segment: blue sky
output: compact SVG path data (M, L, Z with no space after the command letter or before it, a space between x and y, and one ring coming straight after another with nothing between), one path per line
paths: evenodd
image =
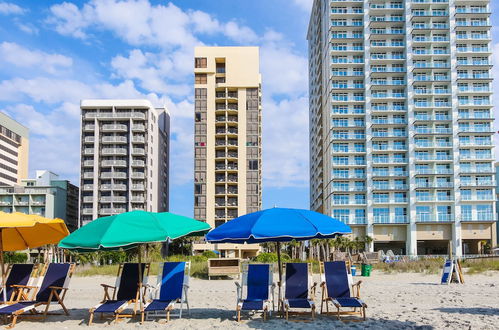
M263 191L264 207L285 206L308 208L308 110L307 51L306 34L311 0L253 0L249 1L219 0L152 1L124 0L95 0L68 2L54 1L16 1L4 2L0 1L0 111L6 112L31 129L30 174L36 169L49 169L74 182L78 182L79 169L79 100L86 98L147 98L158 106L166 104L172 114L171 173L171 212L192 216L193 195L192 171L193 163L193 48L198 45L257 45L261 47L260 55L263 84ZM499 24L496 12L499 6L496 1L492 1L494 32ZM498 55L497 33L493 33L494 58ZM495 66L494 75L499 76L499 68ZM497 82L494 87L499 92Z
M147 98L157 106L166 105L171 112L172 120L170 205L172 212L192 216L193 200L193 73L193 48L198 45L257 45L261 47L260 55L263 84L263 177L263 191L264 207L281 206L308 208L308 120L306 38L310 0L201 1L197 0L172 1L100 0L66 2L58 1L0 1L0 109L30 128L31 132L30 161L30 175L37 169L49 169L78 184L79 173L79 100L87 98Z

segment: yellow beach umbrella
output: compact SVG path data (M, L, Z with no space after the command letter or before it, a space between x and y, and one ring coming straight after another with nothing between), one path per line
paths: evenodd
M2 286L4 286L5 280L5 274L3 254L4 251L14 251L35 248L48 244L57 244L63 238L70 234L63 220L59 219L51 219L36 215L30 215L22 213L10 213L0 212L0 261L2 280ZM4 287L4 301L6 300Z

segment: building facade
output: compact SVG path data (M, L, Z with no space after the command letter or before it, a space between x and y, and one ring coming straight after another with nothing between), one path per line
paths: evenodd
M21 185L21 179L26 179L28 176L29 140L29 130L25 127L5 114L0 111L0 186L6 186Z
M259 69L259 47L195 47L195 120L194 217L216 227L238 216L261 210L262 200L261 185L262 181L261 132L261 77ZM216 247L223 255L243 257L253 255L259 250L258 245L249 245L239 246L232 244L224 245L220 244ZM210 244L193 246L195 250L214 249Z
M371 250L390 249L399 254L446 254L450 243L455 255L479 253L481 241L486 240L495 245L495 214L493 134L491 60L490 9L488 0L315 0L309 26L310 156L310 187L311 208L330 215L351 225L356 236L369 235L375 239Z
M35 179L22 179L21 184L10 187L0 187L0 211L9 213L18 212L29 214L34 214L49 218L58 218L64 220L69 230L73 231L78 228L78 188L67 180L61 180L58 175L46 170L37 170Z
M81 171L80 226L96 218L136 210L159 212L168 211L169 195L169 151L170 117L166 108L155 109L148 100L82 100L81 105Z

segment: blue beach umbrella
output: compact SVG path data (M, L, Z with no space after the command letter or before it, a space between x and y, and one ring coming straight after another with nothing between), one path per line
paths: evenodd
M273 208L244 215L227 222L212 230L206 236L206 240L211 243L253 243L276 242L277 247L279 274L279 287L282 282L282 273L280 255L280 242L288 242L294 240L306 240L332 238L352 232L350 227L341 222L323 214L308 210L284 208Z

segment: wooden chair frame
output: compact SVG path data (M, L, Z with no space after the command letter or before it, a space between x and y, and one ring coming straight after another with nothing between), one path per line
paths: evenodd
M70 280L75 271L76 264L71 262L66 279L63 287L52 286L48 287L51 291L48 300L34 303L29 310L22 309L12 313L11 317L13 322L6 328L12 328L16 325L18 317L22 315L24 316L40 316L43 320L46 319L47 315L63 315L59 313L48 313L51 303L59 304L62 308L65 315L69 316L69 312L64 304L64 300L67 292ZM29 296L29 292L32 291L32 295L30 300L34 300L43 281L39 276L38 281L37 286L23 285L12 285L16 288L17 296L11 304L26 300L25 298ZM44 277L50 264L46 263L43 267L39 275ZM43 312L36 311L36 307L45 305L45 308ZM23 315L28 310L31 314ZM56 301L51 300L55 297ZM62 291L60 293L56 291Z
M126 306L115 311L114 316L114 320L116 324L119 320L123 318L131 318L136 316L141 296L144 304L144 299L146 292L146 287L143 282L147 282L150 270L150 263L145 263L144 267L144 273L142 282L137 290L135 298L127 301ZM116 296L120 283L120 281L124 266L124 263L119 265L115 286L110 285L101 283L100 285L104 288L104 295L101 304L109 300L114 300ZM92 325L94 317L94 312L97 307L92 307L89 311L90 316L88 326ZM132 314L121 314L128 306L133 303L134 305ZM100 313L100 319L104 319L103 314L105 313ZM108 292L112 289L112 293Z
M16 285L12 285L13 291L11 295L5 303L6 304L13 304L21 300L29 300L29 295L30 288L37 287L33 285L33 284L38 276L38 272L41 270L46 270L44 264L33 263L33 267L32 272L28 281L26 288L21 288ZM9 276L11 271L14 264L8 264L6 272L6 279Z
M283 296L281 299L280 304L281 311L284 311L284 315L287 321L290 315L308 315L308 312L290 311L288 306L285 306L284 301L286 300L284 296L285 294L286 280L285 273L286 275L286 262L283 265L283 274L284 274L282 290ZM316 291L317 283L313 281L312 263L307 263L308 275L308 280L309 284L314 283L310 286L309 290L309 296L308 300L314 302ZM315 306L315 302L311 307L311 317L313 321L315 318L316 304Z
M347 311L341 311L340 308L349 308L347 307L342 307L339 304L335 303L333 298L327 296L327 287L325 277L324 262L320 262L320 269L321 283L320 285L322 289L321 308L320 310L321 314L329 315L333 315L337 316L337 319L340 320L342 315L359 315L363 318L361 320L353 319L348 321L366 321L366 310L367 304L362 307L353 307L353 310ZM351 295L352 297L360 299L360 287L362 283L362 280L360 280L355 283L351 284L351 275L347 267L347 274L349 282L349 286L351 287ZM335 306L337 310L333 312L329 312L329 301ZM326 312L322 311L325 304ZM344 264L348 267L348 262Z

